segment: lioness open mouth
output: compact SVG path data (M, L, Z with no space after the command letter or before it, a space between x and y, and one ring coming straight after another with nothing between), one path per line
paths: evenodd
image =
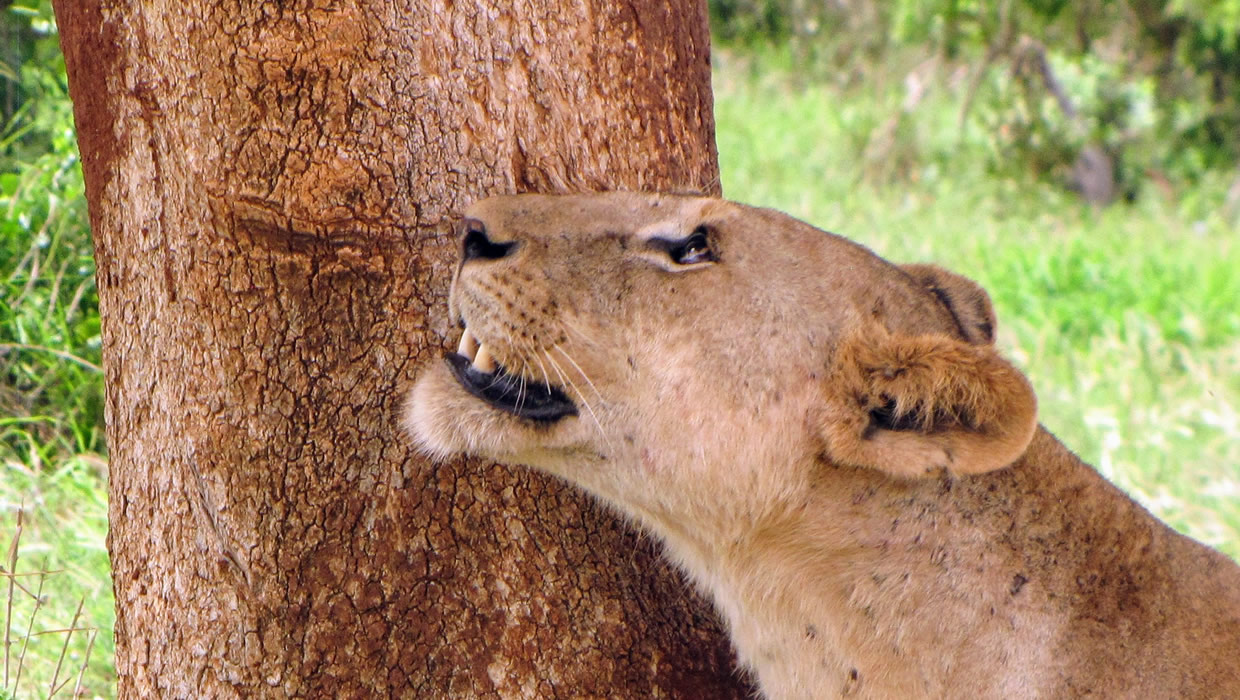
M445 357L456 379L470 394L494 407L520 417L544 423L549 423L578 413L575 404L559 389L540 382L514 376L496 362L486 345L478 343L467 327L463 332L457 353L448 353Z

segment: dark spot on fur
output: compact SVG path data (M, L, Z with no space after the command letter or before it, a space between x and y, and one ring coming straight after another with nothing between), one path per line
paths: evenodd
M976 328L987 338L992 338L994 335L994 329L992 324L985 321L977 322Z
M805 635L807 639L816 639L817 635L817 628L813 625L807 625L805 629Z
M846 679L841 690L841 696L847 696L856 692L860 683L860 676L859 671L855 668L850 668Z
M1019 573L1014 576L1009 589L1010 594L1013 596L1017 595L1022 589L1029 579L1022 574Z
M877 492L877 488L873 486L868 486L853 493L852 502L854 505L858 505L871 499Z

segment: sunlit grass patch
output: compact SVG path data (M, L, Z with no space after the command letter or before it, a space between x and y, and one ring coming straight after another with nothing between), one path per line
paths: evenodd
M63 504L53 511L49 503L31 510L7 501L8 493L0 492L0 534L8 535L0 543L0 617L4 624L0 634L0 698L109 697L114 693L114 675L111 671L114 649L110 626L101 628L95 620L112 621L110 589L101 595L100 587L110 588L110 581L99 579L100 556L106 568L106 553L97 548L106 527L106 507L93 498L69 508ZM98 482L67 489L52 481L45 489L22 490L24 494L61 493L87 494L98 491Z

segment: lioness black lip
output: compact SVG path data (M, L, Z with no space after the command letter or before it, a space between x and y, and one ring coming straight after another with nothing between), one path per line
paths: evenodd
M528 379L524 381L507 373L502 366L497 366L494 371L487 373L475 368L468 357L459 353L447 353L445 358L455 378L470 394L494 407L519 417L542 423L551 423L569 416L577 415L577 407L560 389Z

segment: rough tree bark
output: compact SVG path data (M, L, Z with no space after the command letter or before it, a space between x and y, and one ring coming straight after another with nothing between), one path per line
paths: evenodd
M464 203L488 193L531 190L716 189L705 4L692 0L287 0L56 0L96 240L111 458L111 551L117 607L117 665L121 697L743 696L727 645L708 608L652 552L652 546L565 486L537 475L474 462L431 467L412 455L394 424L415 366L440 352L453 332L443 304L453 257L452 218Z

